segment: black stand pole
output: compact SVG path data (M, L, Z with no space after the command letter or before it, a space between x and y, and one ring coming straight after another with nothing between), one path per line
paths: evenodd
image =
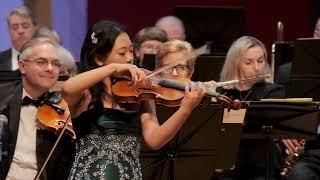
M268 135L267 136L265 147L265 180L269 180L270 178L270 152L271 144L273 141L273 139ZM262 126L263 131L267 134L269 134L271 133L273 127L271 126L273 125L265 125L267 126Z
M268 166L270 166L270 162L268 161L270 161L269 157L270 159L270 154L269 150L270 148L270 144L272 140L273 139L268 138L266 144L265 159L265 168L266 166L265 175L265 180L269 180L270 174L269 175L270 171L270 167Z

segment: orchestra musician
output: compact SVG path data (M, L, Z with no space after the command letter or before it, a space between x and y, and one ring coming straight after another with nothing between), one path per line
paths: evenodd
M38 28L37 23L37 22L33 13L28 7L24 6L20 6L12 10L9 14L7 18L8 29L12 43L13 46L9 49L0 52L0 70L3 71L14 71L18 69L18 56L20 53L21 48L24 44L30 40L37 29Z
M28 42L22 47L20 57L18 63L22 78L22 81L18 83L13 93L12 102L1 112L8 117L8 122L2 137L2 150L0 166L0 179L15 180L30 179L34 179L39 170L42 166L56 138L56 134L39 128L37 118L37 107L42 99L46 96L49 89L57 82L59 74L59 68L61 64L58 58L57 46L47 38L35 38ZM71 137L64 135L40 177L41 180L66 179L72 164L75 151L75 144L71 141ZM2 92L8 91L2 83L0 86Z
M139 67L143 67L144 54L156 54L159 48L162 43L167 41L168 39L167 35L165 31L157 27L147 27L142 29L135 35L134 42L135 61L134 64L135 64Z
M159 149L174 137L192 111L200 102L204 95L204 87L200 82L197 86L195 83L188 84L185 90L185 95L181 102L180 108L163 124L159 125L157 118L154 100L147 100L134 104L118 102L111 92L114 79L120 76L131 76L132 81L131 85L136 85L146 77L145 72L132 64L133 60L133 46L130 39L123 26L115 22L105 20L96 23L87 33L81 50L80 67L81 73L67 80L63 86L63 95L68 104L73 120L73 124L78 139L76 157L70 174L69 179L106 179L110 180L117 179L142 179L142 174L139 161L140 139L143 138L146 144L153 149Z
M168 40L173 40L175 39L184 41L186 39L185 28L184 23L178 17L169 15L171 16L164 16L160 18L156 21L155 26L162 29L166 32L168 36Z
M226 59L220 75L220 81L226 81L256 77L270 73L270 67L267 61L267 56L266 49L263 43L254 37L250 36L243 36L234 41L227 53ZM265 179L265 154L266 140L245 139L241 139L238 156L234 169L230 170L226 170L216 169L216 179L238 179L245 180L249 179L253 180L260 179ZM217 89L217 91L231 98L243 101L258 101L263 98L284 98L284 88L279 85L270 83L267 79L260 80L248 81ZM271 153L271 179L275 179L277 178L280 166L275 149L275 144L271 144L271 148L267 150Z
M290 166L294 166L290 170L288 176L288 180L320 180L320 138L318 133L317 138L313 140L305 141L305 144L301 144L302 140L294 139L283 139L282 142L286 149L289 154L297 152L303 150L303 153L297 157L297 161ZM289 74L291 70L292 63L288 63L288 65L283 65L282 70L279 66L278 75L281 76L286 77L286 82L289 81ZM314 38L319 39L320 37L320 16L316 22L314 29ZM318 128L318 132L319 134L319 126Z

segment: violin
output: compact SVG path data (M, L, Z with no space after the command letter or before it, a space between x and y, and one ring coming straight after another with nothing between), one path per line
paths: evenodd
M61 93L57 91L53 91L55 92L51 92L43 99L38 107L37 115L38 123L38 128L42 129L43 130L47 130L52 132L57 133L62 130L62 129L66 122L67 122L66 127L66 134L67 134L75 140L76 136L71 121L68 121L68 118L70 118L70 114L67 103L66 102L62 97Z
M191 80L187 78L181 78L174 80L161 78L154 81L157 83L138 83L134 86L129 80L123 79L115 81L112 85L111 90L118 102L125 103L135 103L139 102L143 100L154 99L157 104L161 104L167 106L179 106L181 101L184 97L185 89L186 84L191 82ZM211 97L215 97L218 103L224 107L237 110L243 107L239 101L233 101L228 97L220 94L214 91L207 89L206 91L206 95Z
M41 175L45 168L48 162L59 142L65 131L74 141L76 137L71 121L69 121L71 116L69 111L68 106L65 100L63 100L62 95L59 91L54 91L47 94L40 103L38 107L37 117L38 121L38 128L56 133L58 136L42 166L36 175L34 180L39 180Z

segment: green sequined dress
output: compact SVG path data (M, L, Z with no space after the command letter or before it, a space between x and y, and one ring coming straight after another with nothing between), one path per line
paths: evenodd
M139 161L141 134L141 126L139 118L139 113L136 111L132 111L112 109L105 108L99 111L95 110L89 110L83 113L77 118L73 120L73 125L76 132L78 142L76 147L77 151L74 163L69 176L69 180L90 179L125 180L141 180L142 178L141 167Z

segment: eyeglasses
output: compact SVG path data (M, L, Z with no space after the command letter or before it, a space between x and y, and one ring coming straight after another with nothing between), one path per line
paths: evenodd
M152 51L157 52L159 48L160 47L155 45L149 44L145 44L140 47L148 51Z
M37 58L39 59L31 60L23 60L30 63L34 63L39 67L44 68L48 66L49 64L51 65L53 69L58 70L60 69L58 68L60 68L62 64L58 61L60 60L54 60L50 62L48 59L42 58Z
M190 66L186 65L178 65L174 67L163 71L164 74L172 74L174 69L176 70L177 74L182 75L182 74L186 74L188 71L188 67Z

